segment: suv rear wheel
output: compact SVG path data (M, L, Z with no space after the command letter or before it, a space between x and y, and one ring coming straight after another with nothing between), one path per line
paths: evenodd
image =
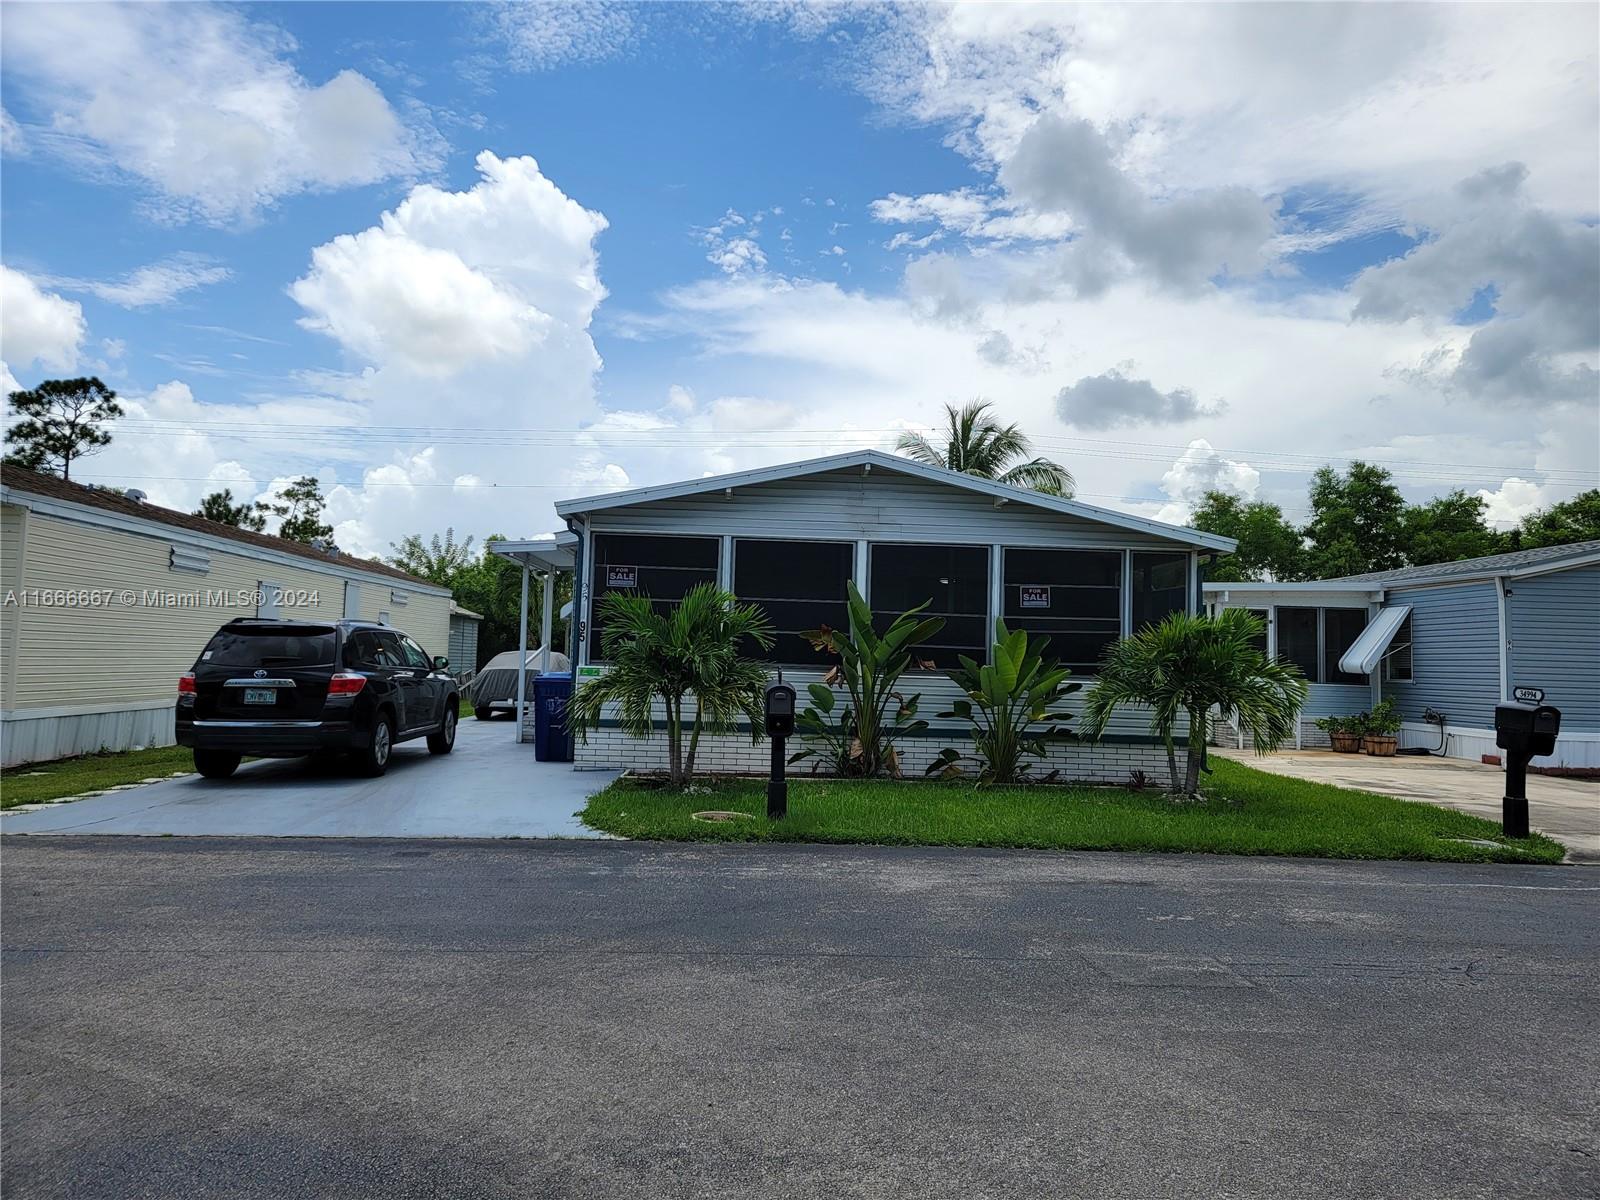
M457 708L453 704L446 709L444 720L439 731L428 736L427 743L430 752L436 755L442 755L451 753L457 730L458 716Z
M196 750L194 756L196 770L204 777L210 779L225 779L231 777L240 763L242 755L218 751Z
M394 738L392 721L387 714L380 713L374 724L369 742L366 748L355 753L358 766L362 773L369 776L380 776L385 773L392 753Z

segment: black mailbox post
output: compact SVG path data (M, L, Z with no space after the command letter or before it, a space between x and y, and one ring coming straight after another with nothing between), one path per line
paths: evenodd
M785 777L785 739L794 732L797 694L794 687L782 681L780 676L779 681L767 687L764 700L765 730L771 741L771 767L767 792L767 815L769 819L778 819L787 815L787 785Z
M1540 701L1544 695L1534 689L1518 689L1519 693L1532 693L1529 700L1498 704L1495 710L1496 745L1505 751L1506 782L1503 803L1503 831L1509 837L1527 837L1529 833L1529 815L1526 788L1527 767L1532 757L1553 754L1560 726L1560 711L1553 706L1531 702L1535 694Z

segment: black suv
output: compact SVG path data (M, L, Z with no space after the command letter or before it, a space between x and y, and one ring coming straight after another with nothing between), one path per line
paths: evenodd
M291 757L331 751L348 752L367 775L382 775L396 743L426 735L431 753L448 755L455 739L460 700L445 657L430 659L413 639L386 625L346 620L325 623L260 618L232 620L214 635L190 671L180 678L176 714L176 742L193 748L197 771L207 778L228 778L244 756Z

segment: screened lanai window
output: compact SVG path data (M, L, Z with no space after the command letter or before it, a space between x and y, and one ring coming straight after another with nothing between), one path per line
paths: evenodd
M649 595L657 612L670 610L695 584L717 581L721 539L710 538L598 533L593 536L592 595L588 649L589 662L603 661L601 633L604 620L600 602L609 591L627 591Z
M802 633L826 625L836 629L848 629L847 586L853 564L854 546L850 543L737 539L734 544L733 590L740 600L761 606L776 632L774 646L765 652L753 643L743 649L751 656L786 665L832 664L835 655L815 649Z
M989 547L937 545L873 544L870 550L870 601L875 627L881 632L900 614L925 602L930 605L923 615L944 617L946 625L930 642L917 646L917 657L941 669L959 667L959 655L966 655L981 663L986 661L990 635L988 609Z
M1007 548L1004 555L1003 614L1008 627L1049 638L1047 652L1077 674L1093 674L1103 651L1121 635L1122 559L1121 551L1069 551Z
M1328 608L1323 610L1324 630L1324 682L1359 684L1367 682L1368 676L1344 672L1339 669L1340 660L1364 630L1368 622L1367 610L1358 608Z
M1135 632L1162 621L1172 612L1187 612L1190 561L1187 553L1134 552L1132 556L1132 627Z
M1307 680L1312 683L1362 684L1368 677L1341 672L1338 667L1339 659L1348 651L1368 623L1366 609L1349 608L1279 607L1276 611L1278 656L1299 667Z

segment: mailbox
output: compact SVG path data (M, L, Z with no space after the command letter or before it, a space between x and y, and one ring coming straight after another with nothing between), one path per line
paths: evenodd
M1519 697L1526 694L1529 699L1499 704L1495 710L1496 745L1505 751L1506 788L1503 803L1503 830L1508 836L1525 837L1529 835L1529 814L1526 787L1527 769L1531 758L1553 754L1560 727L1560 710L1552 706L1532 701L1544 698L1541 690L1533 688L1518 688Z
M1512 702L1497 705L1495 712L1496 746L1515 754L1519 752L1530 757L1553 755L1560 726L1560 711L1551 705Z
M765 730L769 737L780 738L792 735L794 731L797 693L794 687L781 681L767 686L764 705Z

